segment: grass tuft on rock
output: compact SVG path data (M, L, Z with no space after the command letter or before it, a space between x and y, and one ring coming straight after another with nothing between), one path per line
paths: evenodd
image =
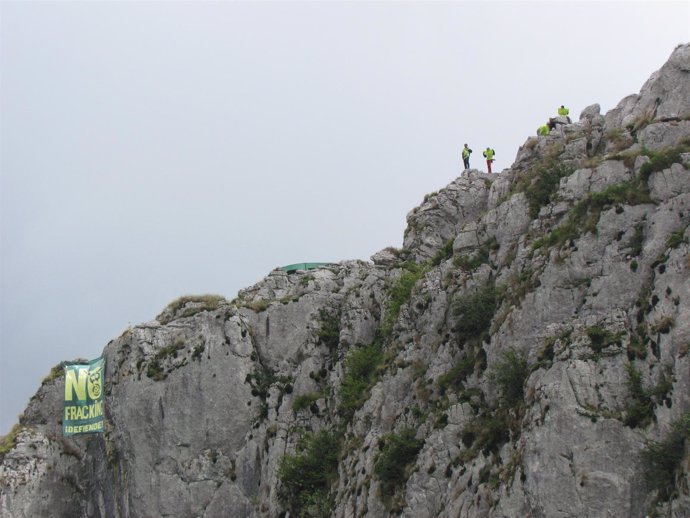
M326 518L330 515L333 505L333 500L330 494L331 487L338 478L338 463L341 446L341 436L337 433L326 429L316 433L305 433L298 442L295 454L286 454L280 462L278 469L278 477L280 481L279 497L285 504L292 515L304 518Z
M406 482L409 475L408 466L414 462L425 441L416 439L416 432L410 428L404 428L399 434L393 433L384 435L380 440L380 452L374 467L375 473L381 482L382 492L387 495L393 494L395 490Z

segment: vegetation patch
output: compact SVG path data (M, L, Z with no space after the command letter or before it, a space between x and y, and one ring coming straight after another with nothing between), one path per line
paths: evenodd
M367 399L369 390L376 382L379 366L383 360L383 354L380 342L376 341L369 345L352 347L348 352L344 361L345 376L339 392L340 399L339 412L346 422L348 421Z
M509 348L503 352L500 358L492 365L489 378L497 384L501 395L501 400L503 405L509 407L513 407L523 402L524 396L524 385L529 375L530 371L525 353L513 348Z
M0 456L4 456L8 452L16 445L16 441L18 434L22 431L24 427L17 423L12 428L8 434L0 437Z
M488 282L473 291L459 296L453 301L452 308L455 323L453 330L460 342L469 341L480 343L488 337L491 322L497 306L497 290L493 282Z
M669 237L667 243L667 248L675 249L676 248L683 244L687 244L688 240L684 236L684 230L679 230L672 233Z
M177 358L179 350L183 349L185 346L184 340L178 338L174 343L160 349L157 352L150 361L147 368L147 376L155 381L163 381L167 376L163 367L163 362L169 358Z
M318 319L320 323L320 328L317 332L318 341L330 349L335 349L339 343L341 320L341 314L332 312L320 307Z
M599 326L593 326L587 329L587 334L590 340L590 346L596 353L600 353L604 349L612 345L621 345L621 339L622 333L615 334L606 329Z
M599 192L590 193L571 209L565 222L544 237L535 241L532 246L534 250L544 247L562 246L566 243L588 232L596 233L599 220L602 212L614 206L652 203L649 193L648 187L637 180L633 180L611 186Z
M205 349L205 344L198 344L200 345L196 345L193 349L192 356L192 361L196 360L201 361L201 357Z
M645 387L642 380L642 373L630 362L626 367L628 378L628 385L630 397L630 401L625 409L623 420L624 424L632 428L648 426L654 420L654 410L656 405L661 403L665 399L672 388L672 373L671 368L667 366L662 373L658 384L651 387Z
M533 244L534 250L543 246L550 247L554 245L562 246L566 242L574 239L587 232L596 233L599 220L602 212L614 206L626 205L635 205L654 202L650 199L647 183L639 178L613 185L599 192L590 193L572 208L566 222L546 236Z
M664 439L658 442L650 440L641 454L644 469L645 479L650 490L656 491L656 502L665 502L678 495L676 479L682 471L682 462L685 455L686 441L690 441L690 412L685 412L680 418L672 423L670 430Z
M530 217L534 219L538 216L540 209L553 201L553 198L558 189L561 178L569 176L574 172L573 168L555 160L550 159L537 165L525 176L520 179L511 192L524 192L528 203Z
M531 268L527 267L511 275L509 281L497 289L497 294L501 302L505 302L509 305L513 305L518 306L524 297L535 289L540 285L539 276L534 274Z
M42 380L42 384L46 384L62 376L64 372L64 368L61 362L54 366L51 370L49 374Z
M260 299L252 302L247 301L243 301L238 303L243 307L247 308L257 313L260 313L266 310L270 305L270 300Z
M292 392L292 379L288 376L277 376L270 368L261 368L255 368L253 372L248 374L245 379L245 383L248 383L251 387L251 392L252 396L259 397L262 402L260 407L259 418L262 419L268 417L268 407L267 400L271 386L277 383L281 392L281 398L283 392Z
M476 361L476 358L474 354L467 354L460 360L448 371L437 378L437 385L441 394L445 394L447 390L451 388L456 391L461 390L467 377L473 373Z
M639 426L645 427L651 422L654 415L654 403L648 390L645 389L640 371L636 369L631 362L626 367L628 375L628 386L630 394L630 400L624 414L624 424L632 428Z
M374 466L374 470L381 483L382 492L387 495L393 494L395 490L406 482L409 475L408 466L414 462L425 441L415 439L416 433L413 429L405 428L398 434L392 433L384 435L379 441L380 452Z
M459 436L466 449L461 455L461 460L467 462L475 457L480 451L485 455L498 452L502 446L514 436L519 435L522 418L524 414L524 385L532 369L525 354L513 348L504 351L499 359L492 365L489 376L490 380L496 383L500 396L496 405L491 408L483 407L479 412L463 429Z
M641 166L640 171L641 180L646 183L653 172L658 172L671 167L675 163L684 163L680 154L687 152L690 148L687 146L679 146L679 147L656 151L652 151L645 149L641 152L650 158L650 160Z
M293 411L298 412L307 408L310 408L313 413L318 413L318 409L316 406L316 402L325 396L322 392L313 392L311 393L301 394L294 399L292 406Z
M174 319L192 316L203 311L212 311L218 309L226 299L220 295L208 294L206 295L189 295L183 296L170 303L161 314L155 318L162 324L166 324ZM190 303L192 306L185 308L179 315L178 312Z
M467 462L476 457L480 451L487 456L493 452L498 452L503 444L510 440L511 428L514 428L515 419L512 419L507 409L501 407L491 410L487 410L479 414L474 418L465 426L460 434L460 438L463 444L467 449L461 455L461 460Z
M453 254L453 248L454 238L451 238L446 241L444 245L436 254L431 260L431 264L434 266L438 266L444 261L449 259Z
M611 142L613 151L616 152L620 151L632 145L633 141L631 134L627 132L620 128L614 128L606 131L606 136Z
M147 367L147 376L155 381L161 381L166 379L167 375L164 371L159 359L153 358L149 363Z
M392 283L389 288L389 299L386 311L381 326L381 331L384 336L389 336L396 321L399 315L401 307L409 301L413 289L417 282L424 276L428 269L428 265L422 265L412 262L407 262L402 265L403 271L399 278Z
M653 333L658 333L665 334L669 333L671 329L675 326L675 318L667 316L663 318L651 327L650 331Z
M555 354L555 346L558 341L560 341L565 344L570 344L571 342L570 338L572 333L572 328L567 328L557 335L546 338L542 347L536 354L537 364L532 367L534 368L547 367L552 364Z
M314 280L315 278L313 275L309 274L304 274L300 279L300 286L303 287L307 287L309 283L310 282Z
M647 351L645 343L647 337L644 335L644 331L636 331L631 334L627 349L627 355L629 360L632 361L636 359L645 359L647 355ZM638 326L638 328L643 329L645 326Z
M642 251L644 238L644 223L640 223L635 226L635 230L630 240L627 244L629 251L630 255L635 257L640 255Z
M280 481L279 497L285 504L291 515L303 518L325 518L329 516L332 510L333 500L330 494L331 485L338 480L338 462L341 445L341 436L335 432L324 430L317 433L305 433L298 442L295 454L286 454L280 462L278 470L278 477Z
M464 254L456 257L453 262L454 266L462 269L466 271L471 271L475 270L482 265L489 263L490 252L497 250L500 246L496 238L493 236L484 243L472 254Z

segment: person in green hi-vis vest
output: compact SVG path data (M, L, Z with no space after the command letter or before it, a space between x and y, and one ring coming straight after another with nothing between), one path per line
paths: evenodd
M558 110L558 115L562 117L566 117L568 121L568 123L571 123L571 120L569 116L569 109L567 108L563 105L562 104Z
M472 149L469 148L467 143L465 143L462 152L462 156L465 170L470 168L470 161L469 163L470 154L472 153Z
M485 151L484 150L483 155L486 159L487 164L488 174L492 174L492 172L491 165L494 160L495 152L492 148L488 147L487 147Z

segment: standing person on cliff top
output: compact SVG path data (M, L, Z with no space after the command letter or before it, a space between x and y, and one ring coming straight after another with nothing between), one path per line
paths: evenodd
M465 143L462 152L462 157L464 164L465 171L466 170L470 168L470 161L469 163L470 154L472 153L472 149L469 148L467 143Z
M493 161L494 161L495 152L492 148L488 147L487 147L485 151L484 150L483 155L486 159L488 174L492 174L491 166Z

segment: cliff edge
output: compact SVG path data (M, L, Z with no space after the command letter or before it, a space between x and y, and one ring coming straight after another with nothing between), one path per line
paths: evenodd
M133 327L106 346L106 433L63 438L61 434L62 379L58 368L42 384L0 450L0 517L340 517L601 517L690 516L690 70L690 45L681 45L641 89L604 115L596 104L584 109L578 121L523 143L512 166L498 176L469 171L408 213L403 249L384 249L367 261L349 261L291 274L278 269L231 301L215 296L184 297L168 306L155 320Z

